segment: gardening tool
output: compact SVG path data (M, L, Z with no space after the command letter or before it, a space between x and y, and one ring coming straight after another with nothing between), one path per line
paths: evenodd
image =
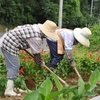
M67 86L69 85L62 79L57 75L49 68L45 65L43 67L47 70L53 74L57 76L57 77L61 82ZM33 59L35 57L29 52L25 49L23 50L28 53Z
M58 76L51 70L50 71L50 67L49 69L45 64L44 68L50 72L56 75L59 80L64 84L67 86L67 83L62 79Z
M81 76L75 66L74 69L79 78L81 77Z

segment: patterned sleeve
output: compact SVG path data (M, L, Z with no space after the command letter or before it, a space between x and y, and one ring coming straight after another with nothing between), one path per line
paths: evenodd
M41 52L41 45L42 41L41 38L37 37L33 37L35 38L30 38L26 40L28 43L31 49L31 51L33 54L37 54Z

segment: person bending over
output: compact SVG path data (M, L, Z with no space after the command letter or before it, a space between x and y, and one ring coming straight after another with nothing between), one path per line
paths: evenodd
M0 39L0 45L2 52L4 55L6 63L7 75L8 80L7 82L6 89L4 95L7 96L20 96L20 94L17 94L14 90L14 80L18 74L20 66L20 63L18 57L20 49L21 50L30 48L33 55L34 55L34 59L36 63L40 66L43 66L44 64L43 60L42 59L40 54L41 50L41 48L42 38L46 36L54 40L58 40L59 38L55 32L54 30L58 29L57 28L57 26L53 21L47 20L42 24L29 24L18 26L15 28L9 31L3 35Z
M73 45L78 45L76 44L80 43L85 46L88 47L89 47L90 43L89 40L89 36L90 38L91 33L90 29L86 27L82 28L76 28L73 30L62 28L63 29L58 29L56 30L56 34L58 35L60 39L56 41L51 39L52 38L47 37L46 40L50 50L50 62L48 62L47 66L50 67L56 68L58 63L63 59L64 53L66 56L66 58L68 62L69 62L72 67L75 67L76 65L76 64L72 55L72 51Z

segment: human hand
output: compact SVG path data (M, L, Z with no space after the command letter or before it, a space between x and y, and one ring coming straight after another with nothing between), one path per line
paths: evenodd
M43 65L43 61L41 56L40 53L38 54L34 54L34 61L35 61L37 65L42 66Z
M76 65L75 61L72 61L70 65L73 69L74 67L75 69Z
M41 64L42 67L45 66L45 62L43 60Z

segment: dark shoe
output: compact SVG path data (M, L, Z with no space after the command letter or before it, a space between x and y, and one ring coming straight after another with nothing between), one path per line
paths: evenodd
M49 67L55 68L58 66L53 64L50 63L50 61L47 65L47 67L48 67L51 68Z

